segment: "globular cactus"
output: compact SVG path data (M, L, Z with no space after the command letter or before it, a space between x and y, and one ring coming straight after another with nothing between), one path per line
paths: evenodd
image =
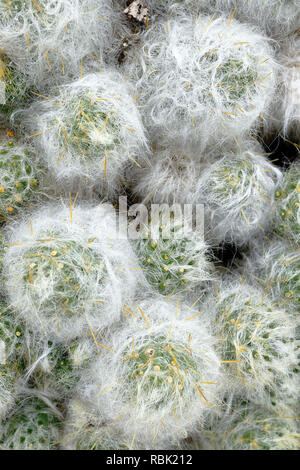
M234 242L240 245L244 244L257 234L268 230L273 219L275 210L274 193L281 179L281 171L269 162L263 155L264 151L260 146L256 147L246 142L233 153L225 151L222 158L211 165L201 176L196 187L195 193L205 206L206 216L211 238L216 242Z
M289 240L296 245L298 245L300 241L300 165L296 162L284 173L284 177L282 183L275 194L277 209L276 218L274 222L274 229L277 234Z
M0 49L4 49L7 55L17 67L18 71L26 76L29 84L39 91L44 93L52 86L75 78L79 78L86 64L93 57L94 61L93 69L99 70L108 44L113 35L113 26L115 22L115 16L111 0L102 0L100 4L94 0L32 0L10 0L0 2ZM85 27L88 20L89 28Z
M16 315L21 317L32 330L41 333L43 338L61 342L70 340L84 333L105 328L119 319L121 305L134 294L138 279L137 262L127 240L118 238L116 226L116 214L111 206L104 204L94 207L80 206L74 207L70 199L70 207L51 206L45 207L7 227L8 248L4 258L4 270L7 280L5 287L9 300L16 309Z
M233 21L228 26L228 19L224 17L194 16L182 12L179 16L165 21L159 21L150 26L141 39L141 44L126 65L126 72L135 85L140 96L138 101L143 108L144 122L152 137L166 143L175 142L181 149L192 142L199 150L203 150L218 139L220 143L242 134L267 117L276 87L276 75L277 65L268 39L255 31L250 26Z
M160 220L155 218L151 219L148 225L143 226L140 237L135 244L138 257L146 278L152 287L164 295L190 290L196 286L203 287L204 283L212 279L213 265L209 260L208 247L205 242L202 234L197 233L190 225L185 225L183 221L174 217L168 222L163 220L160 226ZM152 230L157 231L157 234L152 232Z
M237 392L260 403L276 406L282 398L282 391L285 384L292 380L299 361L299 346L296 334L296 320L287 312L282 310L268 299L263 291L242 283L234 281L220 287L218 296L211 299L211 302L199 308L207 311L213 320L213 328L215 333L219 338L220 353L225 364L227 376L225 389ZM287 401L288 395L287 391L285 398Z
M250 402L246 402L241 400L235 400L231 408L220 417L212 421L210 428L209 436L206 440L207 443L205 448L211 450L299 450L300 443L298 430L296 423L297 418L294 414L293 410L288 410L283 414L277 414L263 407L259 407Z
M7 418L3 424L3 434L0 438L0 445L1 449L12 450L52 450L57 448L59 442L61 425L61 416L59 412L49 406L38 397L33 396L31 397L26 397L19 401L16 408Z
M78 183L82 183L86 188L96 186L98 190L112 194L119 187L125 165L134 161L138 154L147 143L137 108L126 84L120 75L113 71L104 72L96 74L91 74L60 89L60 95L50 100L35 104L26 118L33 134L37 134L34 141L41 153L42 157L56 179L58 184L64 185L68 184L77 188ZM32 114L36 115L37 120L32 121ZM60 106L54 106L58 101Z
M126 443L125 437L120 432L116 424L101 424L94 415L90 413L85 403L78 398L74 398L69 403L67 417L65 424L61 441L61 448L64 450L123 450L130 448L130 443Z
M146 449L166 441L173 446L196 425L202 426L211 409L220 405L221 399L218 389L222 378L220 361L215 352L215 342L204 324L196 318L198 312L177 301L164 301L161 297L141 302L136 308L125 307L124 312L133 319L129 326L106 339L106 346L110 349L104 351L92 365L89 371L83 374L82 379L78 386L78 392L89 405L91 412L106 422L118 422L117 426L128 439L135 437Z
M31 148L17 141L13 136L9 137L1 133L0 140L0 222L9 220L13 216L17 214L20 210L26 208L30 203L35 201L40 193L39 188L44 172L41 166L36 160Z
M285 307L292 315L292 311L300 312L300 254L299 249L290 246L280 240L275 240L270 245L265 248L258 274L264 281L265 291L270 294L276 303Z

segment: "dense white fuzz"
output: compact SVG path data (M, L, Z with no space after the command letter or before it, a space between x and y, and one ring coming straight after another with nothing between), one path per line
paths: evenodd
M219 388L222 377L220 373L220 362L215 352L215 341L204 324L197 317L197 311L177 301L166 301L160 297L143 301L136 307L124 307L125 314L132 319L129 325L105 340L110 350L105 350L92 365L88 374L84 374L78 388L82 398L88 400L91 412L108 423L116 422L118 426L129 438L134 436L145 446L153 446L165 439L171 444L175 443L197 425L203 426L206 417L212 409L220 404Z
M211 239L217 242L234 242L241 245L260 232L269 228L275 211L274 198L275 191L281 179L281 171L273 165L263 156L264 150L259 146L254 146L248 142L244 142L234 151L224 151L222 158L213 164L202 174L194 192L205 206L206 219L209 226Z
M272 243L266 246L262 255L256 264L257 268L257 276L262 279L265 288L265 292L271 295L274 301L281 306L286 308L291 316L293 310L300 311L300 252L299 247L288 246L289 244L280 240L274 240Z
M285 414L277 414L269 410L247 402L235 400L230 408L220 417L212 421L206 442L206 449L213 450L294 450L299 449L299 435L297 428L297 419L292 409L287 410Z
M116 424L107 424L103 421L99 420L95 415L91 413L86 404L82 400L75 398L69 402L67 418L65 423L62 440L61 441L61 448L65 450L124 450L129 448L130 444L121 433Z
M79 77L85 60L90 60L90 56L94 57L94 62L97 68L101 65L104 53L108 46L113 34L114 16L115 16L111 0L39 0L35 1L27 0L12 0L8 2L1 0L0 9L0 46L12 60L20 72L25 74L30 82L35 85L38 90L43 91L48 87L73 78Z
M90 74L79 80L60 88L60 94L49 100L38 102L29 110L26 118L31 134L36 134L34 141L47 165L56 178L58 183L64 185L68 184L75 187L78 183L112 193L119 187L124 165L134 161L138 153L145 150L146 140L139 114L127 85L116 71L107 71L102 73Z
M92 329L97 331L119 320L121 305L133 295L137 281L137 263L127 240L118 238L116 230L116 215L111 206L104 204L95 207L81 206L73 207L70 203L70 207L52 206L46 207L17 221L7 228L9 245L4 258L4 269L7 279L5 286L10 303L16 308L16 315L20 315L33 330L38 331L48 339L53 336L59 341L66 341Z
M277 68L268 39L256 32L249 26L233 21L228 27L228 20L222 17L214 18L203 16L195 17L183 14L166 22L156 22L146 31L136 52L128 63L126 72L135 85L140 96L138 101L143 107L144 122L153 137L167 141L175 141L183 147L191 141L198 144L202 149L218 139L220 143L246 131L255 124L260 115L266 118L275 89Z
M234 11L234 17L244 23L251 23L264 30L267 34L279 39L286 36L291 33L295 32L299 26L300 18L300 1L298 0L238 0L194 0L199 3L205 5L212 11L220 10L227 13L229 18Z
M135 243L135 249L146 278L151 285L162 294L167 295L184 291L189 291L196 287L205 287L205 283L212 279L213 266L208 257L208 247L204 240L204 236L196 231L189 223L176 216L167 220L162 220L159 216L151 218L149 224L145 224L142 228L140 237Z
M206 155L195 152L189 149L182 151L173 148L164 148L153 152L149 159L149 163L140 168L137 167L133 168L129 176L133 191L145 203L149 201L156 204L169 203L191 204L196 202L195 187L200 174L207 167L210 157L206 159Z
M37 160L31 147L20 142L13 137L0 133L0 222L6 221L16 214L22 209L26 208L30 203L34 201L41 192L40 184L44 173L40 164Z
M7 418L6 422L4 423L3 436L0 437L0 445L1 449L10 450L48 450L55 449L59 441L61 424L60 416L57 412L57 414L40 399L34 396L32 397L26 397L19 401L15 410Z
M223 361L230 361L223 364L227 375L225 389L234 391L244 398L250 397L258 403L265 403L269 405L272 400L276 404L282 397L282 391L284 386L289 380L293 380L294 371L299 359L297 351L298 347L295 330L296 324L295 319L270 301L263 291L239 282L230 282L219 285L218 296L212 296L211 300L201 306L201 310L206 310L212 319L212 326L215 333L219 338L220 353ZM286 390L285 400L288 394Z
M275 194L276 200L276 217L274 221L274 229L276 233L290 241L297 246L300 242L300 164L297 160L284 174L282 183Z

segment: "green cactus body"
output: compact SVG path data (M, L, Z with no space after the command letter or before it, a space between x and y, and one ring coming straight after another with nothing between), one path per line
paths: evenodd
M178 292L188 290L196 284L200 285L202 281L210 279L210 266L206 256L206 247L203 242L193 236L189 237L185 236L175 236L184 227L171 223L170 234L170 238L164 238L162 226L159 229L160 234L159 238L150 238L150 233L147 228L143 236L138 241L136 247L138 256L149 284L162 294L167 295L173 292Z
M9 416L4 424L4 434L0 442L0 446L5 449L28 450L41 450L54 449L58 444L61 424L60 420L57 416L43 401L36 397L31 397L25 399L17 404L18 406L15 412Z
M30 159L30 153L22 148L18 148L12 140L7 143L0 145L0 170L1 174L0 179L0 221L6 221L10 216L14 215L22 208L27 205L32 199L39 186L39 169L34 169L33 165Z
M149 337L147 342L144 338L144 343L143 347L136 347L134 352L128 350L124 358L124 372L123 377L127 384L127 389L131 396L129 398L135 403L141 400L149 401L149 407L151 402L151 396L155 397L157 391L162 390L166 393L159 393L160 401L153 404L155 408L167 406L169 400L174 398L174 393L178 392L184 395L186 387L190 386L189 380L185 380L187 375L194 375L194 379L197 380L197 373L201 366L193 358L192 354L184 344L174 344L165 337L159 336L154 338Z
M104 269L100 258L90 247L82 245L73 241L60 241L55 239L56 235L50 233L45 238L49 237L49 243L37 242L24 255L24 288L30 297L33 304L43 308L43 315L53 318L54 311L61 317L78 315L83 311L85 302L92 294L89 290L88 285L82 286L81 277L95 279L101 282L99 275ZM45 292L41 292L41 285L46 285Z

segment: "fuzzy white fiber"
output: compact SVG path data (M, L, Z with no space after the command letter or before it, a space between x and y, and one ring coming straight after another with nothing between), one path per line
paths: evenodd
M133 163L147 146L147 143L139 113L130 94L130 90L117 71L105 71L95 74L90 74L79 80L60 88L60 94L49 100L39 102L33 105L24 118L34 136L34 142L46 164L60 185L75 187L79 184L84 186L97 187L98 191L112 194L120 185L120 181L125 164Z
M97 66L102 64L104 53L108 47L113 34L115 19L115 14L111 0L27 0L23 1L12 0L0 2L0 46L13 61L20 71L25 74L30 82L36 86L37 90L44 91L49 87L67 80L80 77L84 59L89 60L92 55Z
M17 214L21 209L28 208L29 204L37 200L41 193L40 184L44 175L44 171L41 166L34 153L32 147L4 133L0 133L0 222L6 221Z
M119 320L121 306L134 294L137 282L137 262L127 240L118 238L115 222L115 212L109 205L101 204L96 207L79 206L68 208L55 205L43 208L33 214L25 215L22 220L17 220L7 228L7 236L8 248L4 256L3 267L7 280L5 287L9 301L16 309L15 314L23 318L25 322L42 335L49 339L53 337L56 341L65 342L91 329L96 332Z
M293 397L293 388L289 388L290 384L294 383L294 370L299 360L299 345L296 338L296 329L297 323L294 317L273 303L262 289L258 289L242 282L227 281L219 286L218 293L206 301L199 308L207 312L212 320L213 330L219 338L219 353L224 361L231 361L227 364L223 364L226 370L225 390L235 393L244 399L250 399L254 402L270 407L272 401L276 404L283 400Z
M130 181L134 194L140 198L145 203L149 202L157 204L167 203L191 204L201 201L196 201L195 189L197 181L202 171L207 167L209 158L207 160L205 152L203 155L190 149L185 149L185 151L169 148L155 150L149 158L149 163L141 168L133 167L129 175Z
M221 159L210 165L208 169L201 174L195 189L195 193L200 201L205 205L206 222L209 226L210 231L209 235L213 242L234 242L242 246L252 237L269 228L275 213L275 205L274 201L275 191L282 178L281 171L265 158L263 147L255 146L248 142L243 142L234 152L225 150Z
M135 437L146 449L166 439L171 445L177 442L193 428L203 425L212 408L220 406L221 399L218 389L222 378L220 361L215 352L215 341L203 322L196 318L197 311L177 301L167 301L159 297L143 301L138 306L125 308L129 325L106 339L109 350L105 350L92 365L88 373L84 373L77 389L82 398L88 402L92 413L108 424L115 420L120 430L128 436L129 441Z
M269 410L250 403L235 400L228 409L221 417L213 419L206 440L205 450L275 450L298 449L298 437L296 419L294 419L294 413L293 409L287 409L285 415L281 415Z
M194 0L202 4L206 4L210 10L226 12L229 19L232 12L239 21L246 23L251 23L259 27L272 37L280 39L296 31L299 26L300 20L300 0L211 0Z
M282 182L276 193L276 217L274 221L274 231L279 235L289 241L297 247L300 243L300 166L299 161L296 160L294 164L284 173Z
M231 140L233 136L240 135L262 120L259 115L266 119L275 90L277 65L274 60L274 54L267 38L258 33L249 26L241 24L233 20L230 25L225 17L212 18L205 16L195 17L182 13L181 15L168 21L156 21L142 36L141 43L127 63L126 74L135 85L140 96L138 102L143 108L144 121L152 137L167 143L174 141L182 148L192 142L199 146L199 151L218 139L220 144L225 140Z

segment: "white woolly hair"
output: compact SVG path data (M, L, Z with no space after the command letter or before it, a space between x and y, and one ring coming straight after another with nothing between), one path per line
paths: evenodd
M206 288L206 282L213 278L213 264L209 261L208 248L203 235L199 234L187 221L183 221L179 218L175 217L169 220L160 221L160 217L154 217L149 222L142 227L141 238L135 242L135 246L136 252L145 276L151 286L163 294L168 295L185 291L189 291L196 287L202 288Z
M213 242L233 242L242 245L260 232L268 229L273 219L275 210L274 198L276 189L282 178L281 171L265 158L263 149L259 146L255 146L244 140L234 153L225 150L221 159L211 165L207 170L202 173L195 190L198 199L205 204L206 221L210 230L209 236Z
M288 240L296 246L299 246L300 240L300 162L296 160L294 164L285 172L282 183L276 192L276 217L274 221L274 232Z
M208 163L204 156L189 149L181 150L171 148L156 149L149 158L149 164L143 166L142 168L134 167L129 175L131 182L133 193L137 196L142 199L144 203L149 202L159 204L164 203L173 204L171 203L188 204L195 203L195 189L200 173L207 167Z
M1 2L0 9L0 46L13 61L18 68L39 91L44 91L55 82L60 83L64 81L80 77L81 70L84 69L84 59L89 60L91 56L97 69L103 60L105 51L108 47L113 35L113 27L115 23L115 14L111 0L41 0L33 1L29 0L19 1L13 0L9 2Z
M285 415L276 414L274 411L256 405L252 403L243 402L235 400L230 408L220 417L212 420L209 433L210 439L206 438L206 450L274 450L299 449L299 435L297 431L296 419L293 419L294 413L292 409L287 409Z
M41 181L44 180L44 171L39 162L31 146L4 133L0 133L0 222L8 220L17 214L21 209L28 208L29 204L36 201L41 194Z
M34 141L44 161L56 178L57 184L75 186L80 183L84 186L96 187L102 191L112 193L119 187L124 165L129 162L135 161L135 156L146 147L146 140L139 114L127 85L116 71L105 71L95 74L90 74L79 80L60 88L60 95L45 101L36 102L24 117L32 134L37 134Z
M278 97L272 108L272 115L270 119L263 122L263 128L268 137L277 132L288 140L300 145L300 73L299 69L300 59L300 37L293 35L281 42L280 49L277 54L277 59L281 66L279 76L279 84L277 93ZM300 2L299 4L299 12L300 10Z
M60 418L60 414L56 412L39 398L35 396L28 396L20 400L17 406L8 417L3 427L3 437L0 436L0 447L4 450L51 450L55 448L60 439L60 431L61 425Z
M141 44L126 65L126 73L135 84L140 95L138 103L143 107L144 121L152 136L166 143L174 141L176 145L183 148L191 142L199 145L199 151L216 140L231 140L233 136L240 135L256 124L260 116L267 118L270 104L274 97L277 65L273 59L274 55L268 39L257 32L249 26L241 24L233 20L228 27L228 19L223 17L213 18L202 16L195 18L183 12L180 16L165 22L157 21L143 35Z
M38 331L48 339L53 337L56 341L65 342L91 329L96 332L119 320L121 305L133 296L137 282L137 261L127 240L118 238L114 208L106 204L101 204L95 207L71 204L70 208L58 206L47 206L32 214L24 215L23 220L17 220L7 227L8 248L4 257L3 270L7 278L5 288L9 301L16 309L16 318L21 317L34 331Z
M120 430L117 426L118 423L114 424L106 423L98 419L89 409L86 403L78 398L73 398L68 405L67 414L60 446L61 450L124 450L130 448L135 448L136 446L132 447L130 442L126 441L125 437L121 434Z
M295 388L285 387L285 383L294 383L293 377L296 373L294 369L299 361L298 343L296 339L296 321L288 313L272 303L267 297L264 291L241 282L228 280L220 285L217 296L213 295L210 300L208 299L199 308L206 311L211 319L214 332L219 337L219 353L224 361L230 361L224 365L226 372L225 389L261 405L272 407L271 402L275 405L282 400L282 394L285 401L295 397ZM293 397L287 396L290 391Z
M300 264L300 252L299 247L294 247L288 244L286 240L275 240L265 246L263 253L257 253L258 262L255 263L256 269L256 276L261 282L267 294L279 305L287 310L291 316L291 314L300 310L300 284L299 280Z
M228 14L228 20L233 12L235 18L244 23L251 23L258 26L262 30L263 30L269 35L279 40L296 31L299 25L300 19L300 4L299 0L248 0L195 0L201 4L206 4L206 8L214 12L219 10Z
M218 389L221 378L219 359L215 352L215 341L204 324L197 319L197 311L177 301L166 301L162 298L158 297L142 301L136 308L131 306L124 308L125 313L132 319L127 327L106 339L109 350L105 350L92 365L88 373L83 375L78 387L78 393L87 401L92 412L107 423L111 423L116 420L121 431L130 439L134 436L143 446L151 448L165 439L172 445L176 443L197 425L202 426L211 409L221 404Z

